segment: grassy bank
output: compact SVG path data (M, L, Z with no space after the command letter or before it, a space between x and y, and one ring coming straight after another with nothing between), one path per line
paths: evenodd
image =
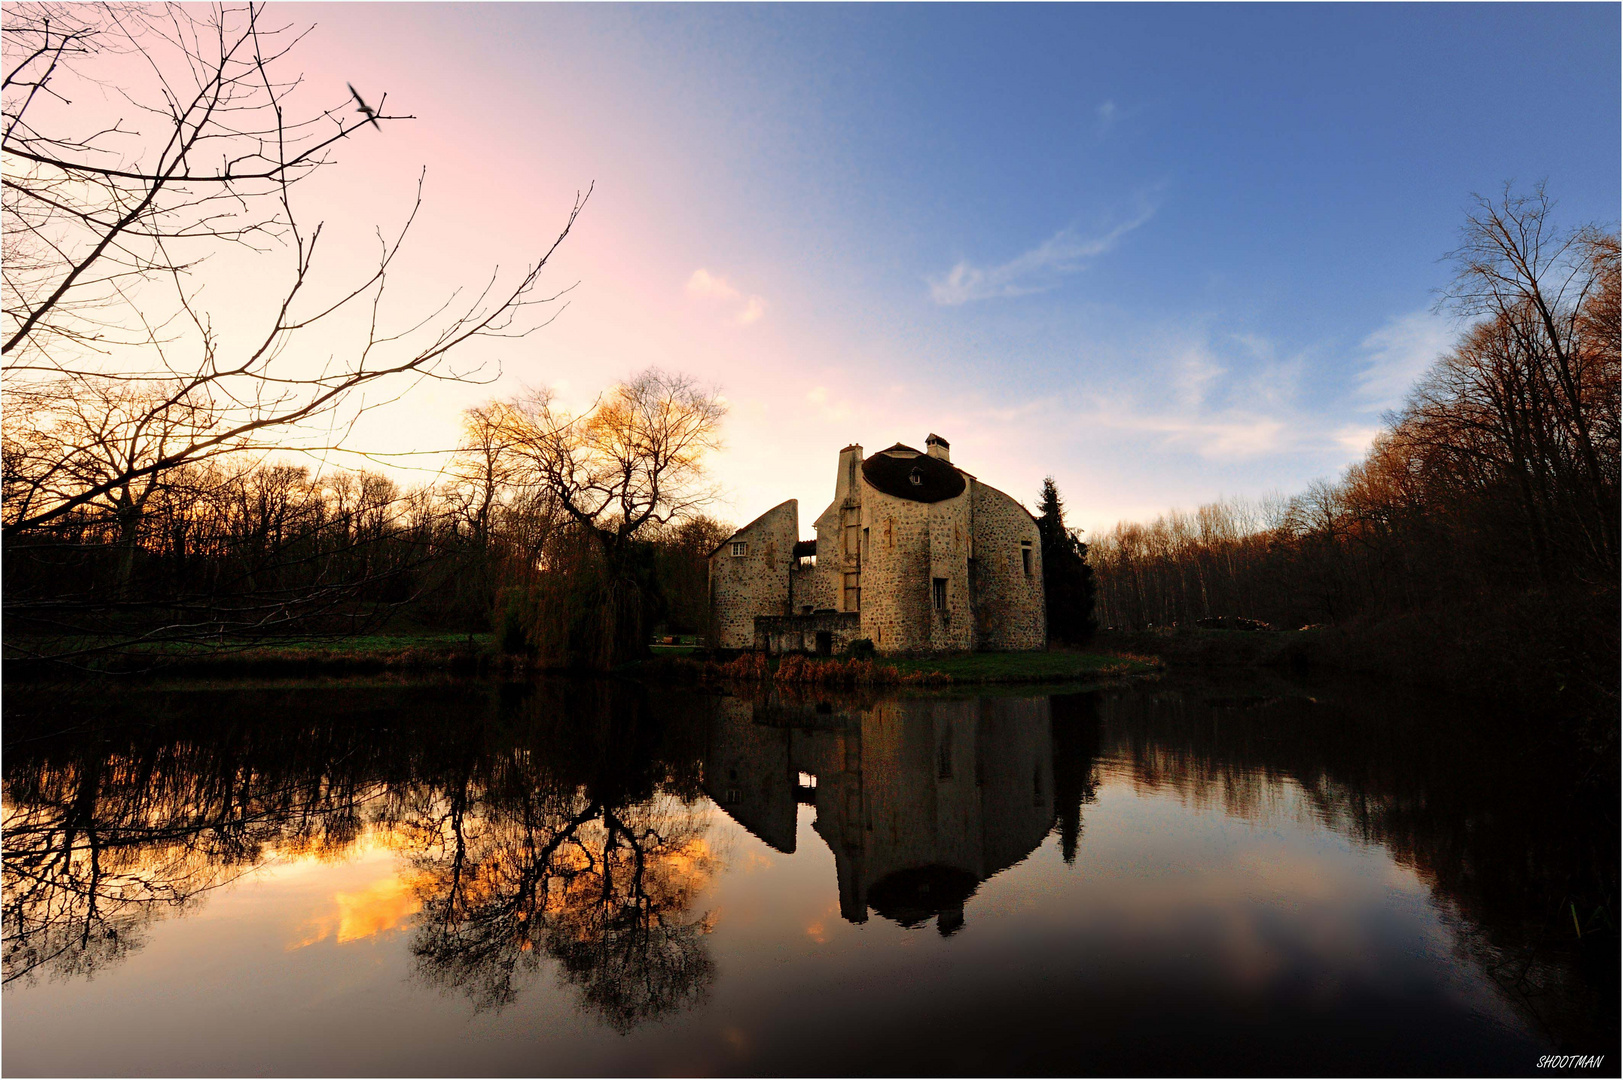
M662 656L628 667L625 672L650 678L721 683L776 683L838 687L925 686L1019 684L1069 684L1141 677L1157 672L1163 664L1153 657L1055 650L1050 652L1000 653L975 653L921 657L878 657L872 660L809 657L794 655L778 658L747 652L729 660Z
M236 645L182 643L129 647L84 657L79 666L108 673L212 678L325 676L390 673L523 676L542 670L532 658L501 653L492 634L428 633L381 634ZM618 674L655 680L695 681L783 679L811 684L906 685L1062 683L1127 678L1154 673L1162 664L1153 654L1135 656L1065 650L1011 653L979 653L854 661L841 658L788 657L781 659L747 654L721 663L708 658L690 642L653 644L650 659L624 667ZM16 655L31 652L50 654L97 647L94 641L38 640L14 643L6 665L6 678L59 677L70 669Z
M117 674L181 676L206 675L211 677L258 676L268 677L387 672L440 672L454 674L505 674L524 666L520 659L499 654L490 634L444 633L399 633L286 640L256 644L164 643L118 647L98 652L102 644L92 639L26 639L7 643L6 678L57 677L75 670ZM72 667L33 658L83 651L84 655L72 660Z
M950 656L891 659L884 661L905 672L932 672L949 676L954 683L1022 683L1106 679L1141 676L1153 673L1163 665L1154 655L1130 655L1055 649L1045 652L992 652L959 654Z

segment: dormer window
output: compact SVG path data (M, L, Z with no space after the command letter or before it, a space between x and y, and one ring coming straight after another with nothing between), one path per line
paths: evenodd
M731 557L743 557L747 555L748 549L748 543L741 541L735 541L731 543Z
M914 486L922 486L923 482L923 475L920 469L914 468L909 475L909 481Z

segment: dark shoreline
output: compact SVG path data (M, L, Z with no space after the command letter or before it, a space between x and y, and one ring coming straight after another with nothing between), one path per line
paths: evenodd
M163 650L132 648L102 654L80 668L27 656L11 656L4 661L4 680L9 683L51 683L92 680L143 682L155 679L295 678L381 675L492 678L523 680L539 677L607 675L670 683L772 682L776 676L777 658L740 678L736 661L752 653L716 655L689 647L655 647L651 656L605 673L541 664L531 656L502 653L490 640L444 636L418 638L358 639ZM863 664L839 658L796 665L801 674L828 666L834 682L858 681L876 685L902 685L926 682L969 685L1098 682L1152 676L1162 668L1160 660L1099 650L1056 649L1038 653L980 653L934 657L880 657L855 675L840 669ZM39 652L51 651L48 643L40 642Z

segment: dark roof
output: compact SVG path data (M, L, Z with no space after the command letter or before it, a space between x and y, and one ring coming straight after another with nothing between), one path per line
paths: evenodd
M894 497L926 503L934 503L955 497L965 491L966 483L962 474L946 461L923 454L899 443L889 449L872 455L862 462L862 473L867 482L881 492Z
M817 542L814 538L813 540L797 541L793 547L792 556L796 559L807 557L815 557L817 553Z

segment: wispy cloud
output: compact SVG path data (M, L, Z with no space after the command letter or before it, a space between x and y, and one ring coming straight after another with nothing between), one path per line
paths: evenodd
M1089 261L1111 250L1125 236L1154 217L1155 207L1146 201L1137 215L1099 236L1083 238L1072 226L1061 230L1036 247L1005 263L990 267L978 267L963 259L946 275L929 281L932 299L939 305L954 306L971 301L1024 295L1047 290L1055 286L1058 278L1084 268Z
M748 325L758 321L765 315L767 305L763 298L753 294L746 296L723 276L715 275L703 267L694 271L687 281L686 290L690 297L731 305L742 301L742 307L735 312L732 321L739 325Z
M1218 379L1227 373L1227 368L1215 361L1202 349L1189 349L1176 364L1171 383L1174 398L1186 408L1195 409L1203 405L1210 391Z
M1135 377L1115 391L1096 392L1082 399L1077 410L1085 426L1135 433L1166 449L1184 449L1210 461L1236 461L1288 455L1335 455L1367 446L1370 433L1362 428L1329 430L1323 416L1304 406L1301 397L1302 355L1279 356L1274 342L1264 335L1249 333L1219 333L1154 349L1137 364Z
M742 294L724 278L710 273L707 269L701 268L695 270L688 280L686 288L689 296L723 300L736 300Z
M1458 330L1452 319L1425 309L1392 319L1384 326L1370 335L1361 343L1362 363L1356 378L1358 400L1371 411L1393 408L1400 404L1418 377L1426 371L1437 358L1452 347Z
M1284 452L1294 448L1298 441L1295 427L1287 418L1232 409L1209 412L1162 411L1138 408L1132 401L1100 401L1085 419L1095 427L1159 435L1164 446L1188 446L1205 459L1243 459Z
M1098 133L1102 135L1106 133L1114 126L1120 115L1120 110L1113 100L1107 100L1096 108L1097 126Z

